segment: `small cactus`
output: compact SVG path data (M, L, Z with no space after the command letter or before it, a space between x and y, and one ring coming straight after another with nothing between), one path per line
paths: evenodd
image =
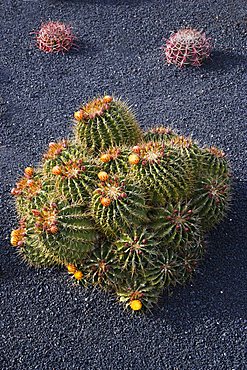
M158 248L160 241L159 239L153 231L149 231L146 227L135 227L127 233L123 233L114 243L116 247L115 256L115 264L120 266L121 270L130 274L132 278L141 271L145 274L146 268L156 260L158 252Z
M42 24L39 30L35 32L36 42L37 47L41 50L47 53L57 53L61 52L63 53L69 51L75 44L75 40L76 38L72 31L72 29L70 26L58 21L54 22L55 21L51 21Z
M115 175L113 174L104 182L99 183L92 196L92 199L90 207L91 212L96 221L103 229L106 234L113 235L117 235L124 230L129 229L130 225L134 225L145 222L148 222L146 201L145 196L139 184L136 184L133 178L127 177L122 174Z
M116 263L114 246L108 242L103 242L90 254L87 257L81 264L80 268L84 274L84 278L82 284L86 286L91 285L97 285L105 290L114 289L121 272L120 269Z
M165 144L164 142L150 141L139 146L139 154L133 153L129 156L129 162L137 181L141 182L144 188L149 195L151 197L159 203L171 198L179 199L185 195L190 189L193 183L193 179L194 175L191 166L190 160L180 154L179 150Z
M211 50L211 43L210 39L206 37L205 33L199 31L195 29L189 28L185 28L180 30L177 32L172 34L168 40L166 41L165 52L166 59L168 64L174 64L181 68L188 65L195 66L201 66L204 61L209 57Z
M94 99L82 106L79 111L82 114L77 113L74 117L76 122L75 129L75 134L77 139L80 144L97 152L97 151L107 149L110 147L125 144L133 145L142 139L142 132L133 114L127 105L119 99L115 99L111 96L105 95L105 96Z
M156 214L153 220L153 224L159 236L166 239L166 244L174 247L175 248L183 248L185 244L197 237L201 235L200 220L198 210L191 206L191 204L187 202L180 202L174 204L170 203L166 205L166 207L155 209Z
M44 265L44 261L51 261L47 264L51 265L54 260L60 261L60 264L73 263L78 263L86 256L88 252L94 250L94 246L99 236L94 221L85 211L85 207L80 204L71 204L59 201L58 202L46 203L42 208L30 210L30 214L25 218L25 232L20 233L23 229L18 228L18 235L16 236L17 232L11 235L11 240L13 245L18 240L22 240L21 248L21 252L24 257L31 265L38 266Z

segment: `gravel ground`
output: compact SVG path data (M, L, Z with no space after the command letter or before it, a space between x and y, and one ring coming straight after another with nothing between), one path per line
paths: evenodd
M158 0L101 0L42 0L2 0L0 11L3 15L1 32L0 103L0 140L1 244L0 265L2 272L0 279L0 370L11 370L118 369L171 370L246 369L246 275L245 266L247 254L246 215L247 186L246 145L246 38L246 0ZM134 316L124 311L114 298L99 291L85 290L74 285L65 272L58 269L32 270L22 263L9 243L9 233L16 223L14 207L9 192L26 165L37 165L48 142L69 134L73 112L81 102L104 92L121 96L130 102L143 128L151 124L166 124L185 134L191 134L201 143L219 146L227 153L232 166L233 178L232 206L224 222L208 236L208 248L205 260L198 270L193 281L184 288L177 288L171 297L165 297L149 316ZM201 68L180 70L165 65L161 47L171 31L187 25L205 29L215 42L211 60ZM71 23L80 41L80 49L65 55L47 55L34 48L30 32L49 19Z

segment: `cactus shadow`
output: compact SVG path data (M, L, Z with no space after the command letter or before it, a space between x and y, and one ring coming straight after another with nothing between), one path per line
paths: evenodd
M228 70L231 69L231 70L237 67L245 68L246 66L246 58L242 55L240 55L231 51L221 50L216 50L214 51L213 51L210 58L201 68L208 72L213 71L221 72L223 73Z
M85 56L96 55L103 49L99 45L88 40L83 40L80 38L79 37L76 43L76 46L69 51L69 55L72 56L83 55Z
M160 303L154 310L152 315L154 319L158 319L163 318L174 326L190 326L192 322L200 322L205 317L209 318L213 317L216 318L229 317L235 318L246 317L247 297L245 293L246 288L245 284L246 280L247 240L246 216L247 182L238 182L233 185L232 204L224 221L206 237L207 247L207 252L192 281L184 287L175 287L172 297L168 297L166 294L161 298Z
M148 3L152 0L50 0L49 2L53 4L58 4L56 3L63 4L81 4L100 5L105 5L103 6L110 5L120 5L137 6L141 6L139 5L146 3Z
M2 84L6 83L6 84L11 82L10 70L9 72L8 70L1 67L0 68L0 84Z

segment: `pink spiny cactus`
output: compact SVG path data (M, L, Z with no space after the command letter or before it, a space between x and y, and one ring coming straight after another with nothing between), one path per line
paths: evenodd
M188 65L195 66L201 66L204 60L208 58L210 54L211 48L211 39L206 37L205 33L203 33L195 29L189 28L179 30L178 32L172 34L166 42L165 53L166 59L168 64L174 64L181 68Z
M47 53L67 52L70 49L75 45L75 40L76 38L72 31L71 27L61 22L56 22L50 21L47 23L43 23L40 29L35 33L36 37L36 43L39 49Z

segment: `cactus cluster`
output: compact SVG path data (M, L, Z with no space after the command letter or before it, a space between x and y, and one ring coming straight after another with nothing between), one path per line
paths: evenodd
M148 309L157 302L163 291L178 284L183 284L190 279L197 265L204 253L204 234L218 223L223 217L229 201L230 185L230 177L228 165L223 152L214 147L202 148L189 138L178 135L170 129L165 127L151 128L143 132L128 106L123 102L110 96L103 96L95 99L82 106L74 114L74 134L72 138L50 143L39 168L27 167L22 178L18 181L11 192L15 199L19 220L19 227L11 232L11 244L16 247L24 260L31 265L39 267L44 266L63 265L78 284L98 286L105 290L115 292L120 302L134 311Z
M204 61L209 57L211 50L211 40L206 37L205 33L199 31L195 29L189 28L184 28L172 34L166 42L165 53L166 59L168 64L174 64L181 68L188 65L193 66L201 66Z

